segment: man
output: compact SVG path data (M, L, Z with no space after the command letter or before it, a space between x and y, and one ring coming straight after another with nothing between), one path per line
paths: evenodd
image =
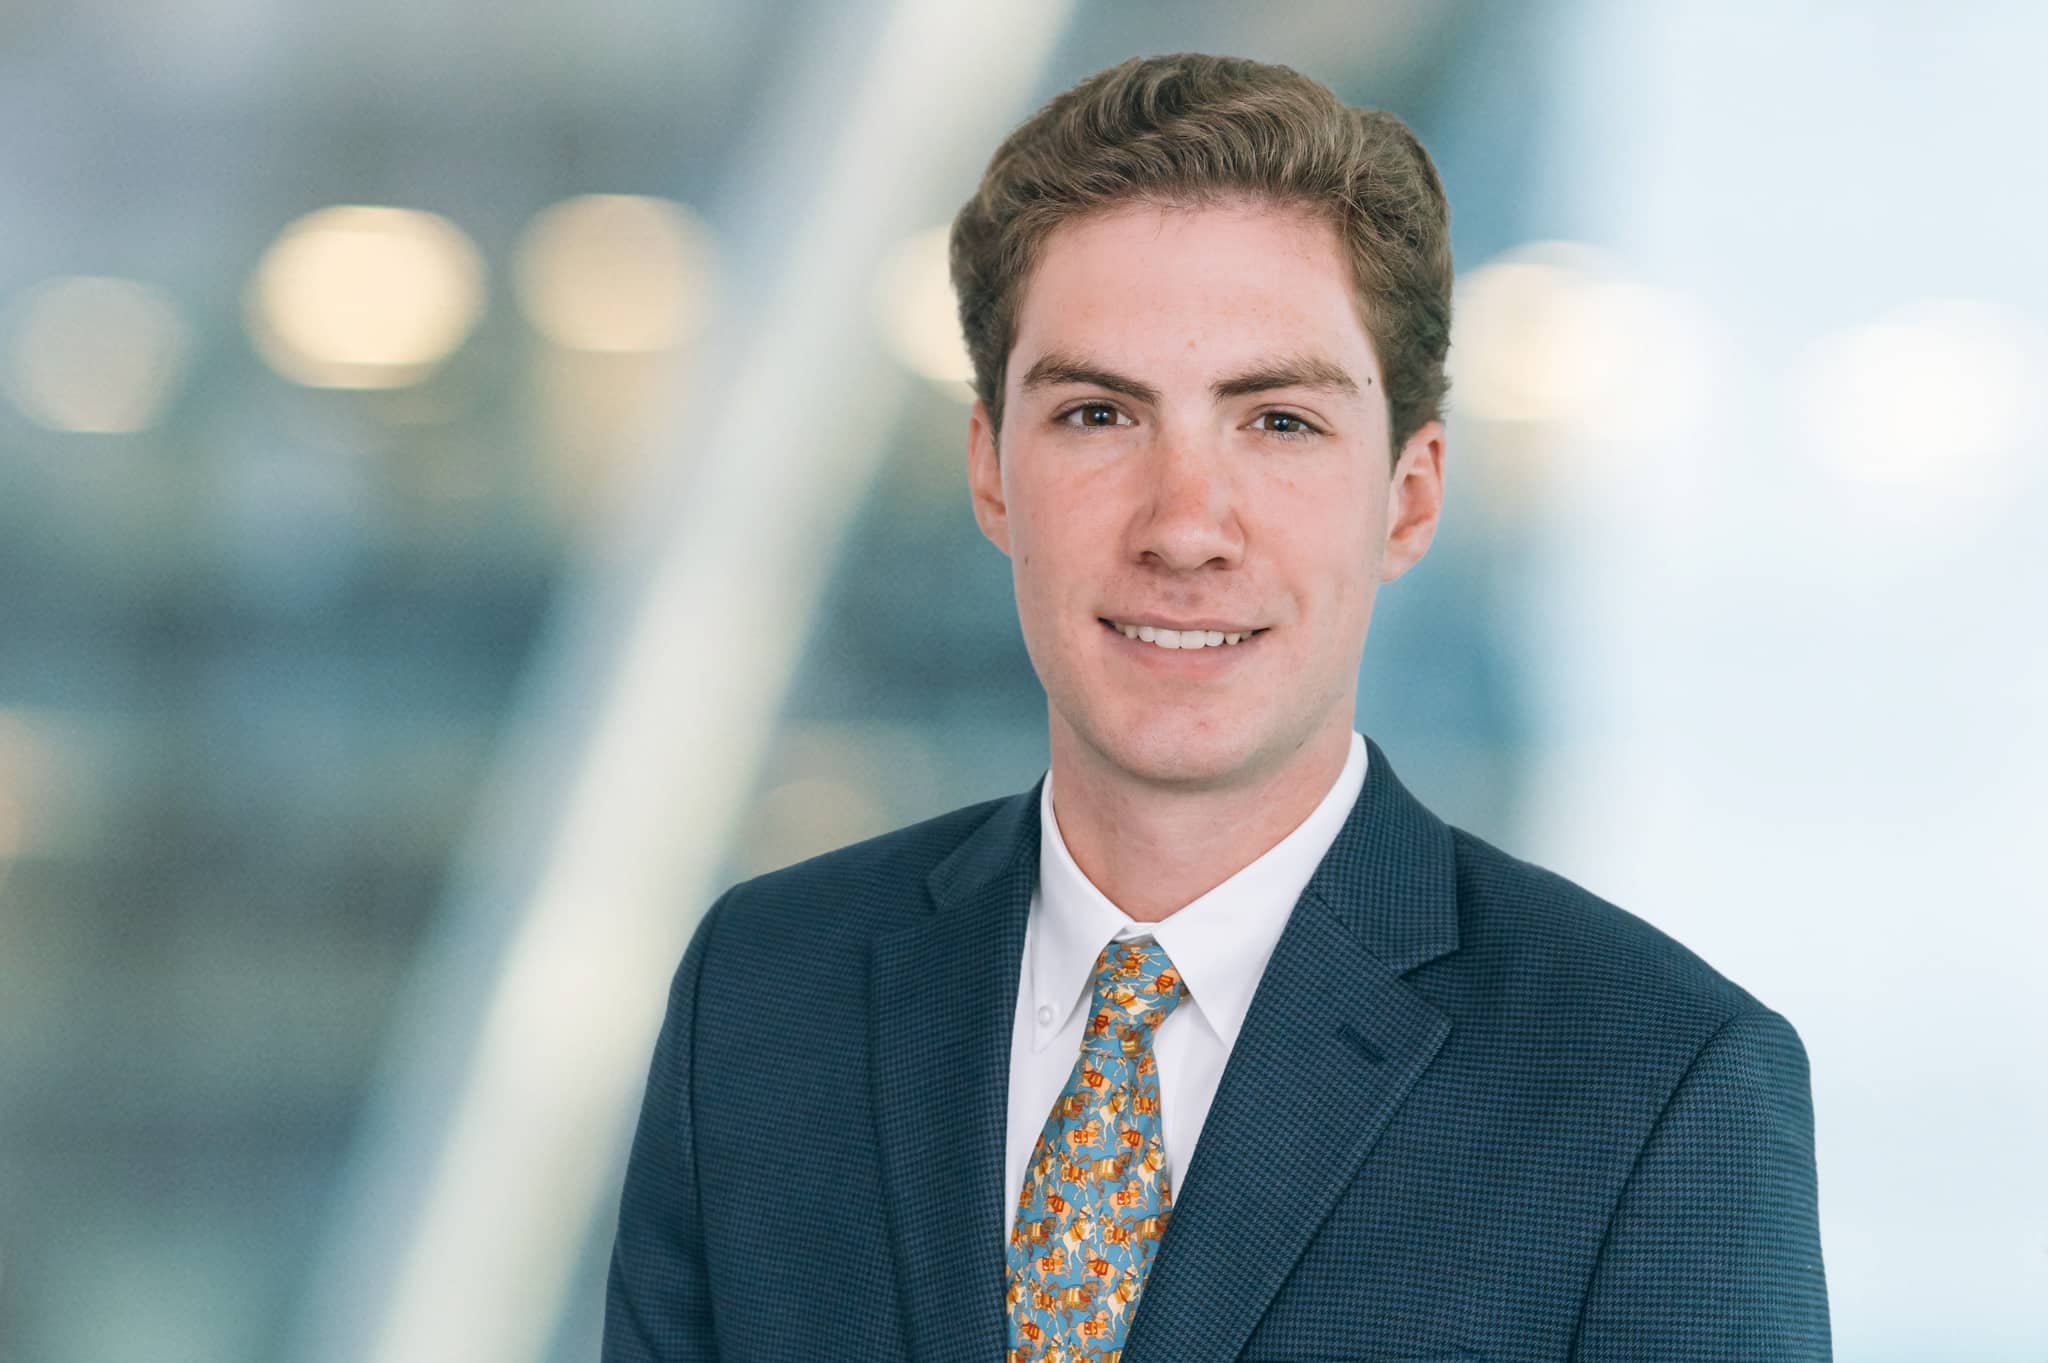
M1450 269L1444 194L1425 152L1391 115L1353 109L1287 68L1188 55L1125 63L1061 95L1008 139L953 227L953 269L979 390L968 436L973 508L983 531L1012 561L1022 634L1048 697L1051 771L1035 790L944 816L734 887L706 915L677 973L627 1176L607 1301L606 1359L1228 1360L1379 1359L1818 1359L1829 1355L1805 1056L1791 1025L1648 924L1435 818L1404 790L1380 748L1352 731L1359 667L1376 590L1423 557L1440 516Z

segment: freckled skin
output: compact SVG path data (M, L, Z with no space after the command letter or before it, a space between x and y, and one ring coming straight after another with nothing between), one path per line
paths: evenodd
M1211 792L1245 809L1284 804L1291 820L1273 834L1247 828L1247 848L1217 854L1242 866L1308 811L1341 768L1353 721L1359 667L1377 587L1406 571L1426 550L1440 510L1443 427L1432 421L1409 437L1390 476L1388 417L1378 360L1354 305L1349 269L1334 228L1294 210L1247 203L1198 209L1131 206L1068 223L1051 234L1025 290L1008 367L1000 446L979 403L970 424L969 467L978 522L1011 561L1022 633L1047 695L1056 787L1064 830L1070 794L1079 808L1112 806L1108 792ZM1139 665L1098 619L1209 616L1270 630L1227 667L1175 672ZM1357 393L1300 385L1216 399L1211 384L1281 358L1326 359L1356 381ZM1151 402L1087 381L1024 388L1026 373L1045 354L1074 355L1158 390Z

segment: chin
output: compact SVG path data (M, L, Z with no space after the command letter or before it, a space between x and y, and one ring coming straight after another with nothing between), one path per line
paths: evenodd
M1118 726L1108 733L1090 736L1099 740L1091 743L1108 763L1140 780L1181 786L1223 784L1257 762L1259 747L1252 734L1235 725L1226 727L1202 720L1155 714L1137 723Z

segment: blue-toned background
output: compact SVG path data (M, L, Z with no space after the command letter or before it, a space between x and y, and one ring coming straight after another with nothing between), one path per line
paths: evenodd
M1795 1021L1813 1060L1824 1242L1841 1359L2048 1359L2048 1013L2040 847L2048 833L2047 271L2040 7L1394 0L1370 5L675 0L7 0L0 4L0 1358L10 1363L540 1363L593 1357L620 1162L669 975L699 912L732 879L1034 780L1045 763L1043 702L1016 631L1006 562L976 532L965 502L963 371L938 236L1007 128L1079 76L1134 54L1200 48L1287 62L1416 126L1447 180L1460 273L1446 523L1425 563L1382 596L1362 675L1360 722L1440 813L1660 924Z

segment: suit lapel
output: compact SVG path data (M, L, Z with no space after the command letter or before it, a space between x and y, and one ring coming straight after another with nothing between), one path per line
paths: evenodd
M870 970L874 1118L885 1193L884 1213L891 1227L911 1353L921 1363L982 1363L1002 1356L1007 1338L1003 1301L1005 1260L1002 1246L1003 1176L1011 1038L1028 908L1037 873L1039 787L1008 800L927 877L935 911L921 921L875 941Z
M1399 980L1400 975L1457 947L1455 865L1450 830L1403 789L1379 748L1368 739L1368 779L1349 818L1298 902L1266 968L1226 1067L1130 1327L1122 1363L1222 1363L1235 1358L1298 1258L1452 1029L1449 1020Z
M1450 1032L1451 1022L1402 982L1400 975L1457 948L1456 882L1451 831L1402 788L1380 748L1369 739L1367 785L1282 931L1228 1062L1127 1336L1122 1363L1221 1363L1235 1358L1298 1258ZM875 942L870 969L873 1116L911 1355L921 1363L985 1363L1006 1348L1002 1208L1009 1056L1026 921L1037 870L1039 788L1009 799L928 876L933 913Z

